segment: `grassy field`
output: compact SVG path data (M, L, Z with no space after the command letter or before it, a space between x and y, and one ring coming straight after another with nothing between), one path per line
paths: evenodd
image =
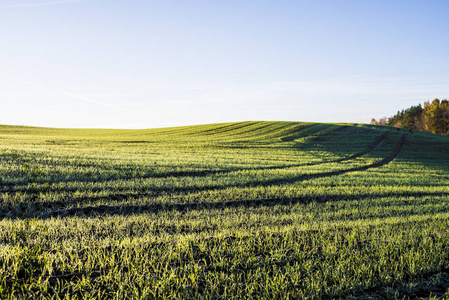
M449 137L371 125L282 122L242 122L149 130L85 130L0 126L0 298L11 299L155 299L335 299L393 299L449 296Z

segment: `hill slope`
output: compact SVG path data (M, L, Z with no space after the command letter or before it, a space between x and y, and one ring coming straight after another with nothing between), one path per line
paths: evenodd
M0 238L2 250L0 256L1 298L17 295L45 298L82 295L88 298L177 298L219 297L260 298L391 297L430 295L430 285L434 292L443 292L449 281L448 223L449 219L449 137L369 125L282 122L241 122L146 130L80 130L0 126Z

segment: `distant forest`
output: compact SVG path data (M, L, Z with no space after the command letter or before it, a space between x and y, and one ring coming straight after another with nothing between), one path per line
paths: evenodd
M394 126L400 128L404 128L441 134L449 135L449 100L442 100L436 99L431 102L429 101L424 102L424 107L420 104L401 111L398 111L397 114L388 118L382 118L378 120L372 119L370 124L381 125L385 125Z

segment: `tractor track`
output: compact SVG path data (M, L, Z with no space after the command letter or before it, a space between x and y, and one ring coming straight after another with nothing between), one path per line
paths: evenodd
M193 188L188 189L182 188L161 188L142 193L122 194L118 194L97 198L107 200L124 201L134 198L138 198L153 197L164 194L174 194L218 190L223 190L232 187L240 188L273 185L279 185L320 178L340 175L351 172L360 171L365 171L369 169L380 167L389 163L397 157L406 141L408 134L403 134L397 144L394 150L391 154L380 161L364 166L328 172L302 175L291 178L265 181L259 181L246 183L239 185L230 185L210 186L203 188ZM252 199L234 200L218 203L188 203L164 204L138 205L141 211L178 210L201 208L213 206L230 206L249 205L253 200L255 205L260 202L282 202L281 199L276 198L274 199ZM91 212L106 213L110 210L118 209L113 205L102 205L96 206L90 206L66 208L33 214L36 217L46 217L72 215L78 213L86 214ZM92 198L83 198L70 200L66 199L63 203L72 202L78 204L85 202L95 201L96 196ZM131 210L133 205L120 206L120 209ZM306 198L300 198L300 202L308 201ZM382 141L379 137L377 145ZM38 202L31 204L40 206ZM48 204L47 208L51 208L51 203ZM60 201L57 203L63 205ZM8 205L3 206L5 209Z
M310 166L332 163L338 163L353 160L368 154L381 145L382 143L391 131L386 131L364 150L349 156L333 160L290 165L282 166L274 166L250 168L245 168L225 170L206 170L180 171L157 174L152 174L139 177L139 179L174 177L203 177L211 175L217 175L231 173L231 172L248 171L278 170L297 167ZM22 189L13 188L21 183L0 183L3 188L0 192L6 192L11 193L23 191ZM79 179L77 180L67 180L53 181L50 183L90 182L92 181L89 179ZM119 177L117 178L109 178L105 180L99 180L96 182L101 182L119 180L130 180L134 177ZM341 130L348 126L343 126L337 130ZM40 182L43 184L48 182ZM50 191L58 191L53 189Z
M360 171L365 171L369 169L380 167L389 163L395 159L403 148L408 134L403 134L397 144L395 148L391 154L380 161L364 166L335 171L315 174L308 174L285 180L262 181L249 183L237 187L252 187L293 183L300 181L333 176L340 175L351 172ZM271 199L254 199L232 200L224 202L214 203L207 203L203 202L195 203L156 204L144 205L140 205L140 211L178 210L205 208L210 207L221 207L257 204L262 204L265 202L282 203L282 199L275 198ZM98 205L100 206L75 207L50 211L41 213L37 217L51 217L73 215L79 213L86 214L94 212L97 213L107 213L110 209L132 210L133 205L127 205L119 207L111 205ZM205 189L199 189L194 191L221 190L231 186L220 186L218 187L208 187ZM120 196L120 200L125 200L131 197L142 196L146 194L137 194ZM169 189L162 192L183 192L175 189ZM307 201L307 197L300 199L300 202Z

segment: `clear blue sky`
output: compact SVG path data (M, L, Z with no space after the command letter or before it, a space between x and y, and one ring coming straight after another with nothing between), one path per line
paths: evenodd
M436 98L449 98L449 0L326 1L216 0L0 0L0 124L60 127L145 128L249 120L282 120L328 122L369 122L372 117L389 116L404 108Z

